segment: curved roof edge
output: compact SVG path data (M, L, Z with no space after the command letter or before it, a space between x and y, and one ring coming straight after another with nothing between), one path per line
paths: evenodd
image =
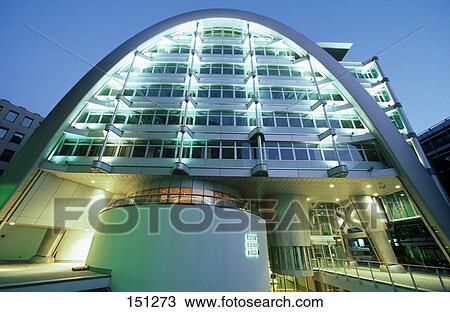
M63 131L67 124L68 118L72 116L78 105L83 98L103 75L107 72L118 62L137 47L154 36L176 25L190 21L208 18L232 18L241 19L260 24L280 33L301 47L323 65L332 76L337 78L336 84L341 87L354 106L360 116L364 119L370 130L376 137L388 160L398 170L400 179L410 192L425 219L447 235L440 242L447 246L450 233L450 209L429 175L407 143L371 96L366 91L333 57L315 43L294 29L273 19L250 12L232 9L206 9L181 14L164 20L149 27L123 43L104 58L81 79L61 100L15 157L9 168L0 179L0 204L3 205L17 187L25 178L33 167L38 165L42 157L55 142L54 134Z

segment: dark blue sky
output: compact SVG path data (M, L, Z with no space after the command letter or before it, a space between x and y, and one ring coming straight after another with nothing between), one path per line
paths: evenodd
M401 0L355 1L342 0L338 1L269 1L265 0L251 1L213 1L205 0L177 1L139 0L115 1L111 0L37 1L1 0L2 16L0 20L0 98L5 98L32 111L45 115L51 110L71 87L89 70L90 66L28 29L29 25L81 56L92 64L96 63L121 43L145 28L161 20L180 13L203 8L224 7L252 11L278 20L296 29L316 41L336 41L353 42L354 46L345 60L366 60L425 24L427 28L380 55L381 63L417 132L421 131L450 115L450 1L405 1Z

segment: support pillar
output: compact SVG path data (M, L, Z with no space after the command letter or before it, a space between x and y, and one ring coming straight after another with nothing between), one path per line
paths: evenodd
M293 194L281 194L274 197L277 201L276 206L276 215L277 225L270 236L269 243L272 248L278 250L274 256L278 256L279 262L276 268L272 262L272 269L275 273L300 277L312 276L313 273L310 254L311 246L311 233L309 225L309 220L308 205L305 197ZM280 257L280 254L285 255Z
M353 196L351 201L361 222L362 226L366 232L374 250L378 257L380 262L386 265L379 267L383 271L388 264L390 272L405 272L402 266L398 264L397 258L393 250L386 232L385 219L377 202L370 196Z

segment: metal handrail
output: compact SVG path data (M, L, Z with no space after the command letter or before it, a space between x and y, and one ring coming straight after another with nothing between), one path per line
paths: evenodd
M396 292L398 286L408 287L416 291L425 290L420 288L414 275L413 268L420 269L426 273L427 271L437 276L442 291L447 291L442 275L446 275L449 276L450 267L427 266L410 264L399 264L406 268L406 272L403 274L409 274L411 285L405 285L402 283L395 282L390 269L389 266L394 265L400 265L397 263L392 263L375 261L365 260L347 259L333 258L332 265L331 267L327 261L332 259L324 258L315 258L311 259L313 267L316 267L320 270L324 271L324 268L329 267L330 269L334 269L334 274L337 275L337 265L343 268L346 279L348 279L348 275L347 268L350 268L350 262L354 261L355 263L367 264L368 268L370 272L370 276L375 288L377 288L376 281L390 284L394 292ZM386 265L386 272L389 278L389 281L376 278L373 272L373 268L383 266L381 265ZM356 276L361 284L361 277L357 265L355 268ZM416 274L420 272L415 271Z
M436 269L449 270L450 272L450 267L429 266L423 265L410 264L400 263L396 263L384 262L369 260L349 259L350 258L345 259L341 258L333 258L334 260L341 261L354 261L360 263L360 262L365 263L377 264L382 265L398 265L414 267L431 269L435 270ZM311 260L324 259L328 259L326 258L314 258Z

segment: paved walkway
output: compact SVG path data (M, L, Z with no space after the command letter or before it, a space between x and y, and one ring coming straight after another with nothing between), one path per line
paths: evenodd
M444 291L441 283L437 275L413 272L412 274L415 282L419 290L438 291ZM369 268L362 267L358 267L358 272L354 269L349 269L337 268L336 273L343 275L347 274L348 276L352 276L357 278L358 274L362 278L369 280L372 280L372 276ZM391 273L392 279L395 285L403 286L413 288L414 286L410 273ZM372 269L373 277L375 281L384 282L391 284L390 278L388 272L382 272L378 269ZM442 276L442 282L445 287L445 291L450 291L450 276ZM336 269L330 268L324 268L323 271L334 273ZM318 270L320 269L316 268L314 269Z
M72 267L83 266L83 263L73 262L68 263L30 263L8 264L0 264L0 292L2 288L23 285L30 285L38 283L84 278L91 277L100 277L106 275L90 271L79 271L75 272L71 270Z

